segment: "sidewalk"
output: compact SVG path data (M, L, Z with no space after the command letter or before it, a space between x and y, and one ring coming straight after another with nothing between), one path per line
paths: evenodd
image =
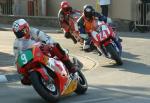
M37 28L47 33L62 33L62 30L60 28L46 27L42 27L36 26L38 27L34 27ZM122 36L139 36L146 35L150 35L150 32L143 33L137 32L119 32L119 35ZM12 31L12 27L11 29L12 25L4 24L0 24L0 31ZM32 27L32 26L31 25L31 27Z
M46 27L34 27L37 28L47 33L62 33L62 30L61 32L60 28ZM0 31L12 31L12 25L4 24L0 24ZM31 27L32 27L32 26L31 25Z

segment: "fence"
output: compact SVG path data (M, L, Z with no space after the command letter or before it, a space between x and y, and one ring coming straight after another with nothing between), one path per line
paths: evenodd
M13 1L11 0L0 0L0 14L8 15L6 14L12 15L13 14L12 9L13 11L12 5L13 7Z
M143 3L139 1L141 0L137 0L136 4L135 2L136 12L135 10L136 14L134 20L134 22L130 22L129 26L129 30L133 32L137 30L140 30L138 31L143 32L150 31L150 2L149 4L150 1L145 3L146 2Z
M137 3L136 6L136 16L135 20L136 22L136 26L150 26L150 20L149 15L150 7L150 3Z
M48 0L0 0L0 14L3 15L16 15L31 16L47 16L46 9Z

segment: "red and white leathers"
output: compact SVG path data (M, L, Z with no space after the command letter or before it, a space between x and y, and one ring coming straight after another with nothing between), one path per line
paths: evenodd
M62 10L64 9L60 9L58 13L58 18L60 26L63 30L66 38L71 38L75 44L76 43L77 43L76 39L74 38L70 31L71 31L72 27L71 29L72 25L70 22L70 18L73 18L73 15L81 15L81 11L72 9L72 8L70 8L71 10L68 12L67 13ZM73 26L77 28L77 24L73 24L75 25ZM78 31L77 29L76 31Z
M32 45L33 44L37 42L42 42L49 45L50 49L50 53L52 57L56 56L57 58L61 60L69 71L70 72L75 72L75 68L76 69L73 64L70 60L68 56L58 43L54 42L52 38L44 33L45 32L38 30L40 29L33 28L29 28L29 31L28 38L24 37L20 38L16 38L14 44L14 52L16 59L18 55L18 53L19 51L25 49L26 49Z
M58 17L60 25L64 30L64 32L69 32L70 30L69 31L70 27L69 22L69 17L72 17L73 14L79 14L80 16L81 12L82 11L76 10L71 10L70 13L65 14L61 8L58 13Z

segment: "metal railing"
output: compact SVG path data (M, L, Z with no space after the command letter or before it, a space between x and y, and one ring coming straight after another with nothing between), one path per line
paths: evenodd
M31 16L46 16L46 7L47 3L46 5L47 0L0 0L0 15L16 15Z
M137 30L141 32L145 32L150 31L150 3L148 2L144 3L144 1L142 4L141 0L137 0L136 4L135 2L135 7L136 9L135 14L134 21L131 21L129 24L129 30L133 32Z
M149 19L150 11L150 3L136 3L136 12L135 25L138 26L150 26L150 17Z
M1 14L8 15L12 15L13 13L12 9L13 11L13 0L0 0L0 14L3 15Z

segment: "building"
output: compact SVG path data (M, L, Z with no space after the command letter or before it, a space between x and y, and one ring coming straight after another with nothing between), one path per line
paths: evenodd
M60 6L60 2L63 0L0 0L0 13L3 14L21 15L32 16L57 16L58 11ZM109 8L109 16L113 18L129 20L133 20L135 13L135 5L137 0L112 0L112 4ZM74 8L82 10L83 5L87 4L91 4L92 5L96 8L96 0L66 0L69 1ZM100 11L100 9L96 10L99 11Z
M0 0L0 22L3 23L9 23L16 19L17 18L24 18L28 19L31 23L34 22L33 24L37 24L41 25L42 22L43 24L43 25L59 27L57 16L57 14L60 8L60 4L62 0ZM137 15L136 17L137 12L139 9L140 8L136 6L137 4L140 0L112 0L112 5L109 6L109 16L117 23L119 28L126 28L127 31L129 24L130 21L137 20ZM97 11L100 12L100 6L97 10L96 6L97 8L96 1L98 0L65 0L70 2L73 8L81 10L85 4L90 4L94 7L95 7ZM150 14L148 10L148 17L147 17L149 21L148 22L150 21ZM141 17L139 15L138 19L139 21ZM148 6L150 6L149 4ZM137 7L137 10L136 9ZM40 20L42 21L39 21Z

